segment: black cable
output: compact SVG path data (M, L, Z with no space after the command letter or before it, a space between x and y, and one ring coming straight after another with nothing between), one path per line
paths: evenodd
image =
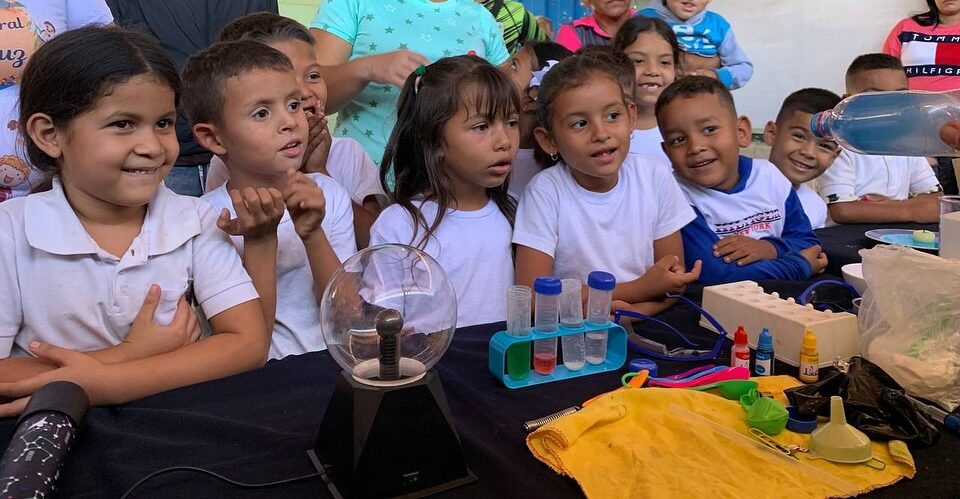
M331 483L328 478L326 471L318 472L296 477L266 483L250 484L236 481L205 469L187 466L175 466L156 471L148 475L140 480L127 490L120 498L125 499L139 487L149 480L161 475L173 472L180 472L184 471L204 474L218 479L242 488L259 488L270 487L304 480L317 477L320 477L329 487ZM339 494L335 494L334 497L339 497Z

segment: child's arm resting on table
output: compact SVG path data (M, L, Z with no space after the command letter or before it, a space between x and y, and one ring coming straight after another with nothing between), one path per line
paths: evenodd
M839 224L874 223L937 223L939 219L939 199L941 192L922 194L915 197L900 201L877 197L866 196L864 199L852 201L836 201L828 203L828 211L832 220Z
M816 261L821 252L818 246L799 252L793 251L774 259L758 261L745 265L738 265L736 261L726 262L722 259L713 255L715 245L720 240L698 212L697 218L682 229L684 255L688 264L697 260L702 261L702 271L699 280L704 284L716 284L748 280L774 279L789 280L803 280L811 276L816 270L806 253L817 254L811 258Z
M38 342L30 343L31 351L40 359L56 365L56 369L17 381L0 383L0 396L15 399L11 402L0 406L0 417L8 417L21 413L33 392L47 383L58 380L72 381L83 387L93 405L119 404L165 391L246 371L262 366L266 359L269 340L258 301L250 300L228 309L210 319L215 335L166 353L135 360L113 364L104 363L92 355Z

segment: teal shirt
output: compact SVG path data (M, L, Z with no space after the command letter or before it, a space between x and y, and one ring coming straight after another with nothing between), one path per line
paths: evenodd
M503 64L509 57L499 25L485 8L473 0L449 0L439 3L423 0L325 0L310 27L326 31L346 41L353 47L349 60L404 49L421 54L432 62L444 57L464 55L471 51L495 65ZM396 105L400 89L391 85L369 83L364 90L340 111L334 135L356 139L379 166L385 146L396 120Z

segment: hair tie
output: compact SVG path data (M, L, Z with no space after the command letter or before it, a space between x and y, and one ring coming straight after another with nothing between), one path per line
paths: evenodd
M426 69L425 65L421 64L413 71L417 76L414 83L414 91L415 95L418 93L420 85L421 79L426 73Z
M530 82L529 87L530 88L536 87L541 85L543 80L546 75L559 61L555 60L548 60L545 65L541 70L532 72L532 77Z

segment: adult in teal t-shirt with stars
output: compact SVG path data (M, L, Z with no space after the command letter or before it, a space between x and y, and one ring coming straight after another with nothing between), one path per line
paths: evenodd
M317 53L328 87L326 113L339 112L334 135L353 138L361 144L378 165L396 118L396 102L405 79L421 64L425 65L444 57L474 53L495 65L501 65L509 59L500 27L489 12L474 0L325 0L311 24L311 30L317 42Z

